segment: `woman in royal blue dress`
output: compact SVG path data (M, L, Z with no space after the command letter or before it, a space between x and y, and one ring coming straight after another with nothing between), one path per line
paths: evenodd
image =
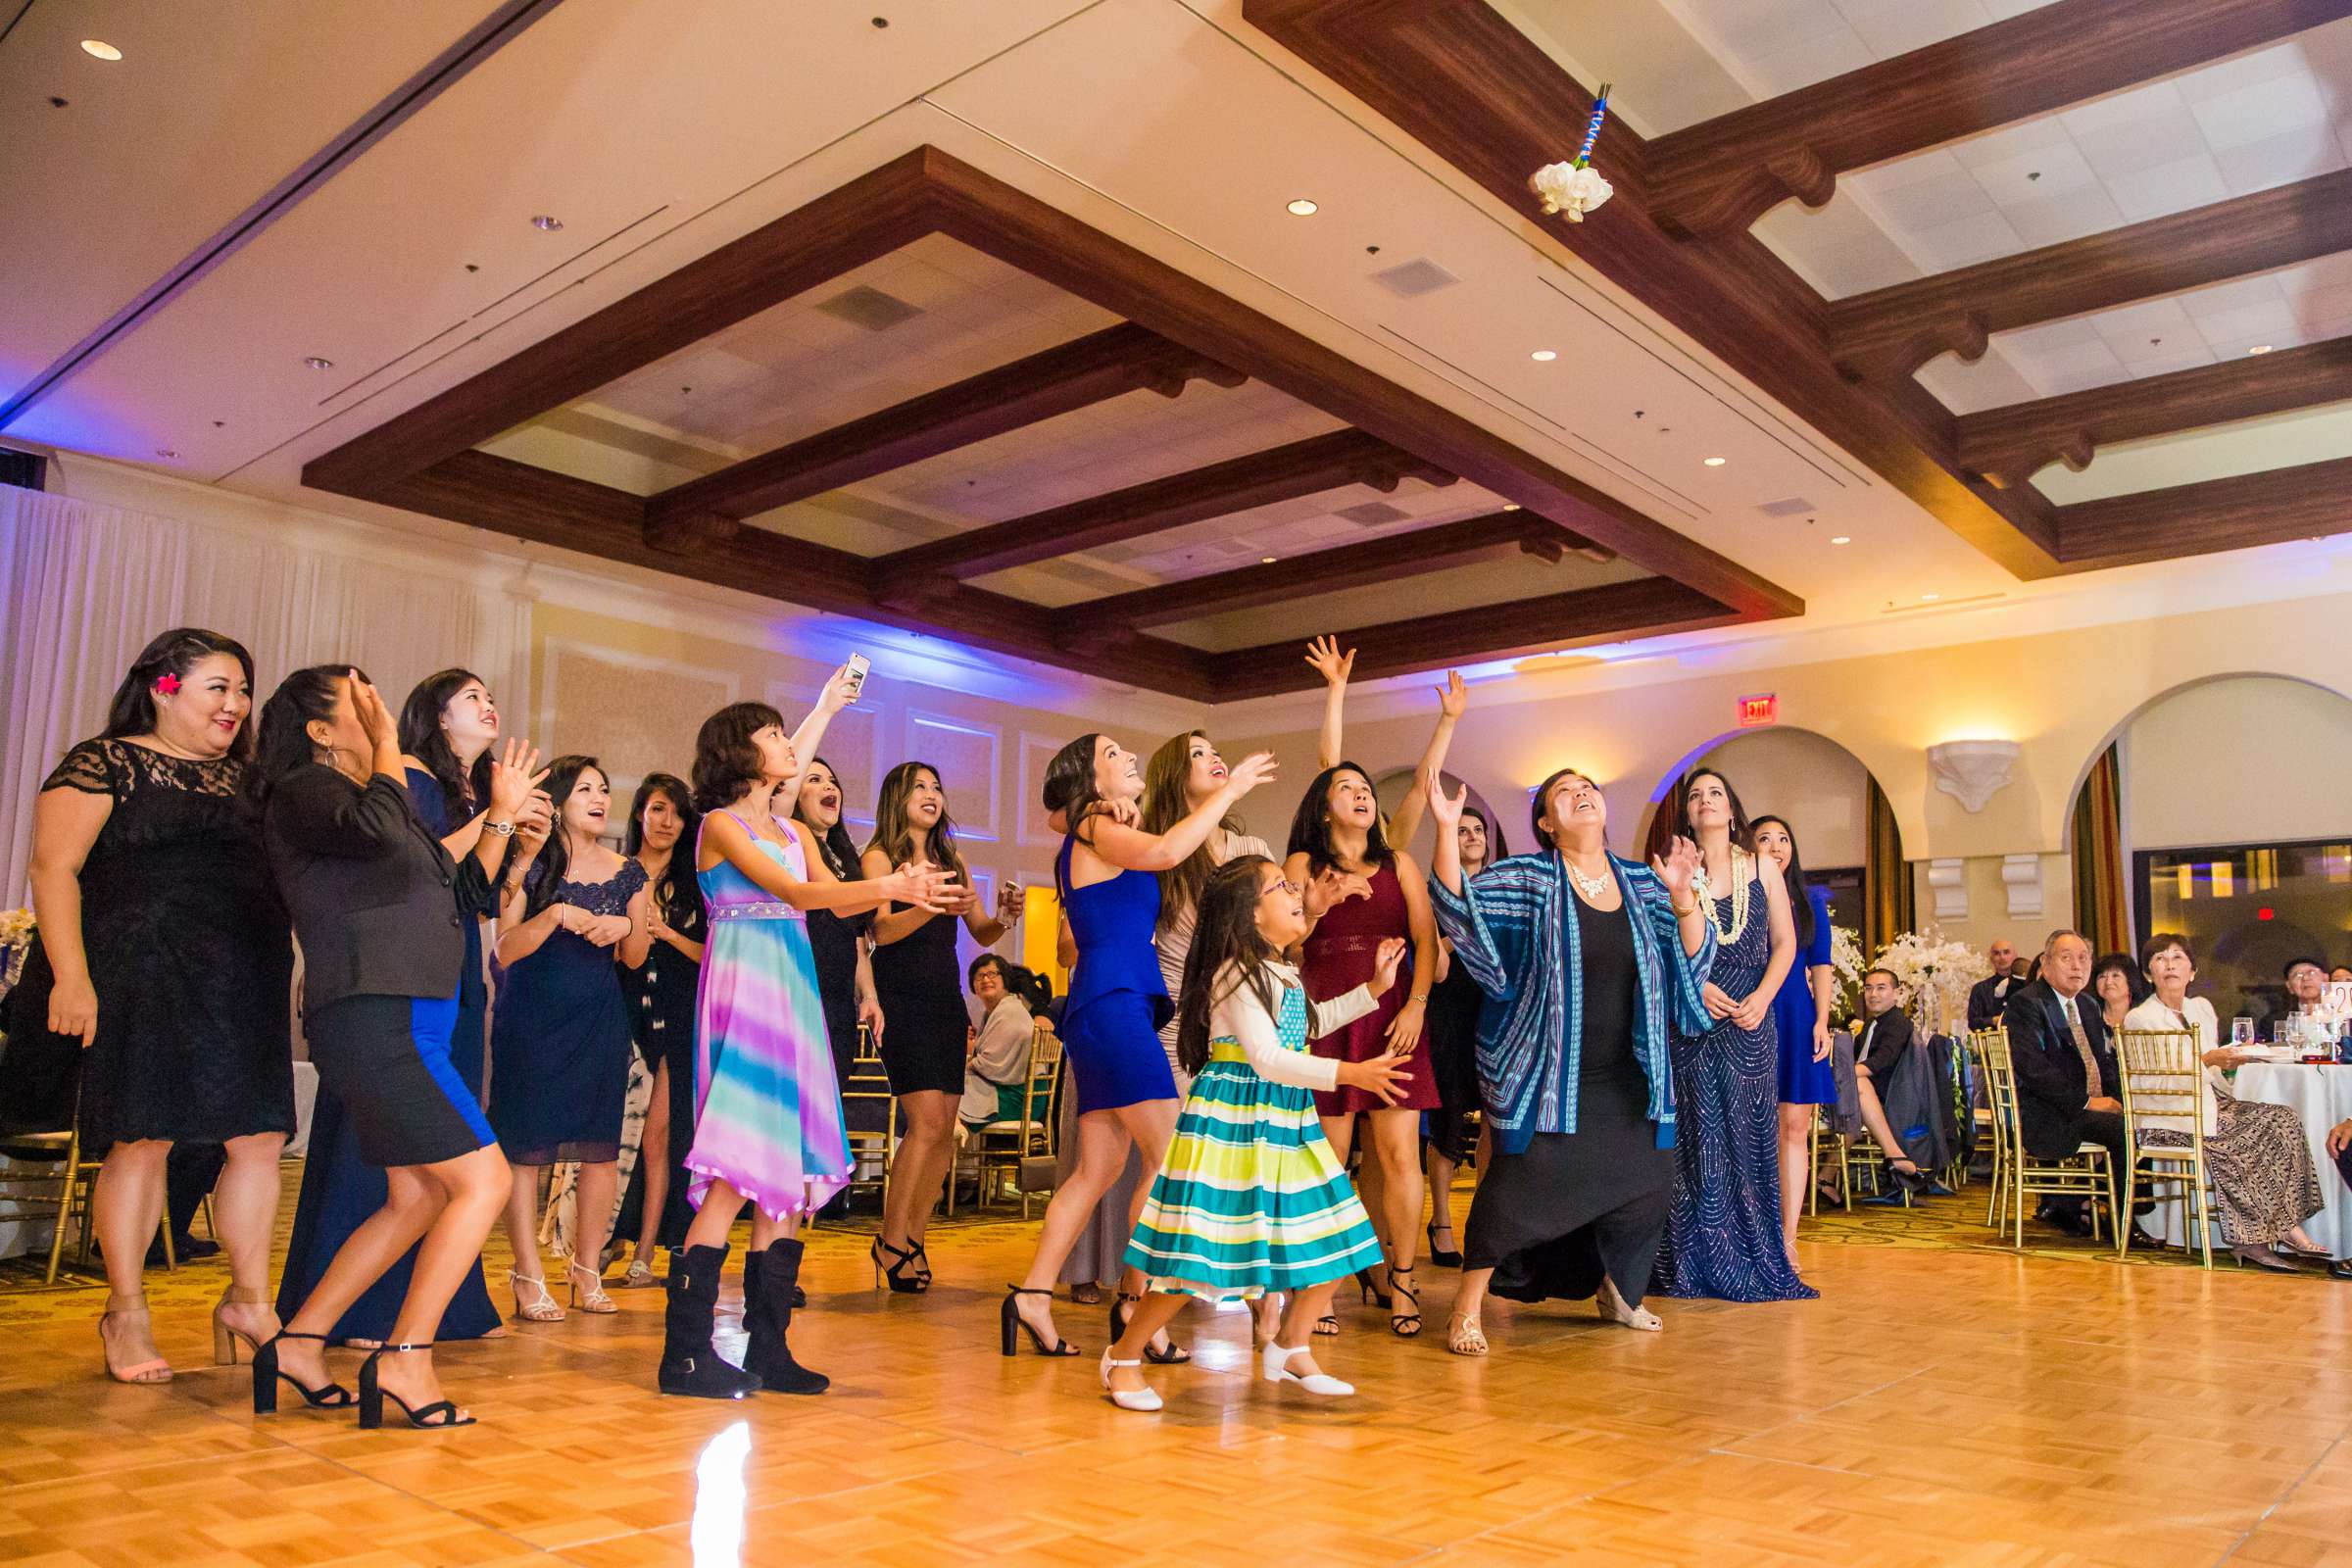
M1679 1128L1676 1149L1677 1181L1666 1236L1653 1270L1653 1290L1664 1296L1752 1301L1811 1298L1818 1294L1801 1282L1782 1241L1778 1126L1779 1050L1771 1004L1797 953L1787 889L1777 864L1756 855L1747 821L1726 777L1703 766L1685 775L1653 823L1653 845L1681 836L1696 843L1701 862L1700 900L1715 931L1716 954L1700 1000L1713 1025L1699 1035L1677 1029L1671 1047Z
M470 671L454 667L429 676L415 687L402 708L398 735L408 795L417 816L457 861L473 853L487 818L493 748L500 735L500 716L486 685ZM351 1123L338 1097L323 1094L316 1099L299 1199L277 1297L279 1316L290 1319L354 1230L383 1207L388 1194L384 1169L363 1161ZM495 910L494 883L479 906L464 915L465 954L449 1057L466 1089L480 1101L486 1058L488 999L483 970L480 920ZM330 1334L331 1343L370 1348L385 1342L409 1289L416 1249L413 1247L348 1308ZM478 1258L459 1286L435 1337L442 1342L503 1336L501 1315L487 1294ZM525 837L543 836L549 824L546 803L536 796L514 826ZM524 770L536 771L535 752Z
M1835 1103L1837 1096L1829 1017L1835 992L1832 925L1826 892L1807 885L1793 831L1785 818L1767 814L1751 823L1758 854L1780 867L1788 898L1797 956L1775 995L1771 1010L1778 1042L1780 1163L1784 1245L1794 1266L1796 1230L1810 1181L1810 1134L1817 1105Z
M1066 1256L1102 1195L1119 1176L1131 1145L1142 1153L1143 1175L1127 1224L1130 1231L1174 1134L1179 1105L1174 1077L1158 1032L1173 1011L1154 946L1160 897L1157 873L1174 869L1203 845L1245 795L1273 776L1273 759L1262 752L1242 760L1215 791L1166 832L1155 835L1117 819L1113 804L1140 800L1144 785L1137 757L1104 735L1090 732L1061 749L1049 763L1042 793L1045 812L1061 816L1070 829L1056 863L1057 887L1079 954L1060 1026L1065 1052L1075 1071L1079 1139L1078 1162L1047 1206L1037 1251L1023 1282L1009 1291L1001 1308L1001 1349L1011 1356L1024 1330L1040 1354L1071 1356L1080 1352L1057 1336L1051 1313L1052 1291ZM1140 1298L1144 1283L1140 1269L1127 1268L1122 1291ZM1150 1353L1157 1362L1181 1359L1180 1353L1155 1342Z

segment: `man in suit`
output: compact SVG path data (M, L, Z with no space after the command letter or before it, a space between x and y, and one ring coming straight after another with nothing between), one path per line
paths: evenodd
M1967 1001L1966 1014L1968 1030L1976 1032L1992 1028L1999 1021L2009 991L2023 983L2021 975L2013 977L2012 970L2017 956L2013 946L2007 939L1996 939L1989 949L1990 974L1972 988Z
M2074 1154L2084 1142L2105 1146L2120 1185L2128 1151L2118 1067L2099 1003L2085 992L2094 958L2089 943L2077 932L2062 929L2051 933L2041 956L2040 978L2010 990L2002 1014L2016 1075L2020 1135L2026 1151L2038 1160L2055 1160ZM2088 1234L2080 1200L2048 1200L2043 1214L2072 1234Z
M1906 1144L1899 1138L1885 1107L1886 1089L1907 1054L1918 1045L1914 1023L1902 1006L1900 981L1891 971L1875 967L1863 976L1861 996L1867 1020L1856 1043L1856 1090L1860 1117L1886 1154L1897 1185L1864 1202L1893 1203L1902 1201L1904 1188L1916 1196L1950 1196L1949 1190L1936 1183L1916 1164Z

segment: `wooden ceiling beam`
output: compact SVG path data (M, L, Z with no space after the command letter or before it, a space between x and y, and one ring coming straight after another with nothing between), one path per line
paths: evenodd
M1907 376L1947 349L1972 362L1984 353L1990 334L2176 293L2352 249L2352 168L2234 199L1887 287L1833 303L1828 312L1828 347L1840 372L1855 380L1886 385Z
M661 551L644 540L642 497L470 449L408 477L383 480L363 497L368 500L626 564L880 623L951 638L975 648L1203 701L1212 700L1208 655L1164 639L1131 635L1095 657L1079 660L1052 640L1036 605L957 583L914 616L873 603L867 593L867 558L752 526L691 555Z
M1456 662L1535 656L1576 647L1731 624L1753 618L1681 583L1654 577L1485 606L1476 612L1436 613L1335 633L1341 646L1358 649L1354 677L1361 680L1440 669ZM1299 638L1211 655L1211 679L1221 702L1313 688L1321 679L1299 659Z
M2060 506L2054 509L2061 557L2068 571L2086 570L2337 534L2352 529L2352 457Z
M1204 615L1259 608L1330 592L1439 571L1483 555L1547 544L1605 560L1616 559L1611 553L1537 514L1522 510L1496 513L1354 543L1282 561L1212 573L1067 606L1057 615L1071 636L1086 635L1082 628L1099 622L1142 628L1174 623Z
M1642 186L1652 219L1678 239L1744 231L1770 208L1792 197L1817 207L1830 200L1838 175L2057 110L2352 16L2352 0L2060 0L2047 5L1653 139L1647 145Z
M648 539L661 548L730 533L740 519L1142 389L1174 398L1197 377L1230 389L1247 378L1141 327L1123 322L781 447L657 494L647 504Z
M2099 446L2201 428L2352 398L2352 336L2289 349L1961 416L1958 422L1958 451L1962 464L1994 484L2015 488L2054 460L2081 471Z
M966 579L1156 533L1195 522L1359 483L1391 491L1402 477L1417 476L1438 485L1453 483L1453 476L1362 431L1342 430L1150 481L1029 515L972 529L880 558L874 564L875 597L885 603L921 595L931 579Z

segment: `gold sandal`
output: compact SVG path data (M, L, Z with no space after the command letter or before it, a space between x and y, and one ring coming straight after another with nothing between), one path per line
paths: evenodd
M601 1271L575 1262L567 1264L566 1275L572 1309L599 1315L618 1312L618 1307L605 1289ZM584 1296L579 1288L578 1279L583 1276L590 1280L590 1289Z
M1488 1354L1490 1348L1477 1315L1457 1313L1450 1314L1447 1348L1453 1354L1473 1357L1482 1357Z
M535 1322L561 1322L567 1316L563 1307L553 1299L543 1277L526 1277L511 1269L509 1277L515 1303L514 1317ZM527 1285L535 1290L535 1298L524 1301L522 1287Z

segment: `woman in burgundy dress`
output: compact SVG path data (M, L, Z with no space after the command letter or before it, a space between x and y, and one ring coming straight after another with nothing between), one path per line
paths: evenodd
M1412 947L1404 981L1386 992L1375 1010L1312 1044L1314 1054L1354 1061L1374 1059L1390 1050L1413 1054L1421 1042L1427 1002L1437 971L1437 935L1423 871L1407 853L1391 847L1382 834L1375 791L1363 768L1346 761L1321 773L1309 786L1292 825L1284 875L1299 888L1332 874L1346 880L1348 890L1313 926L1304 942L1302 974L1308 994L1319 1002L1334 999L1373 978L1379 943L1390 938L1408 939ZM1344 1163L1352 1148L1356 1116L1369 1118L1365 1199L1386 1250L1391 1330L1401 1338L1419 1334L1422 1321L1412 1278L1425 1194L1419 1148L1421 1114L1442 1105L1436 1076L1419 1060L1393 1104L1363 1091L1343 1089L1316 1097L1326 1138ZM1317 1332L1337 1333L1337 1321L1326 1318Z

